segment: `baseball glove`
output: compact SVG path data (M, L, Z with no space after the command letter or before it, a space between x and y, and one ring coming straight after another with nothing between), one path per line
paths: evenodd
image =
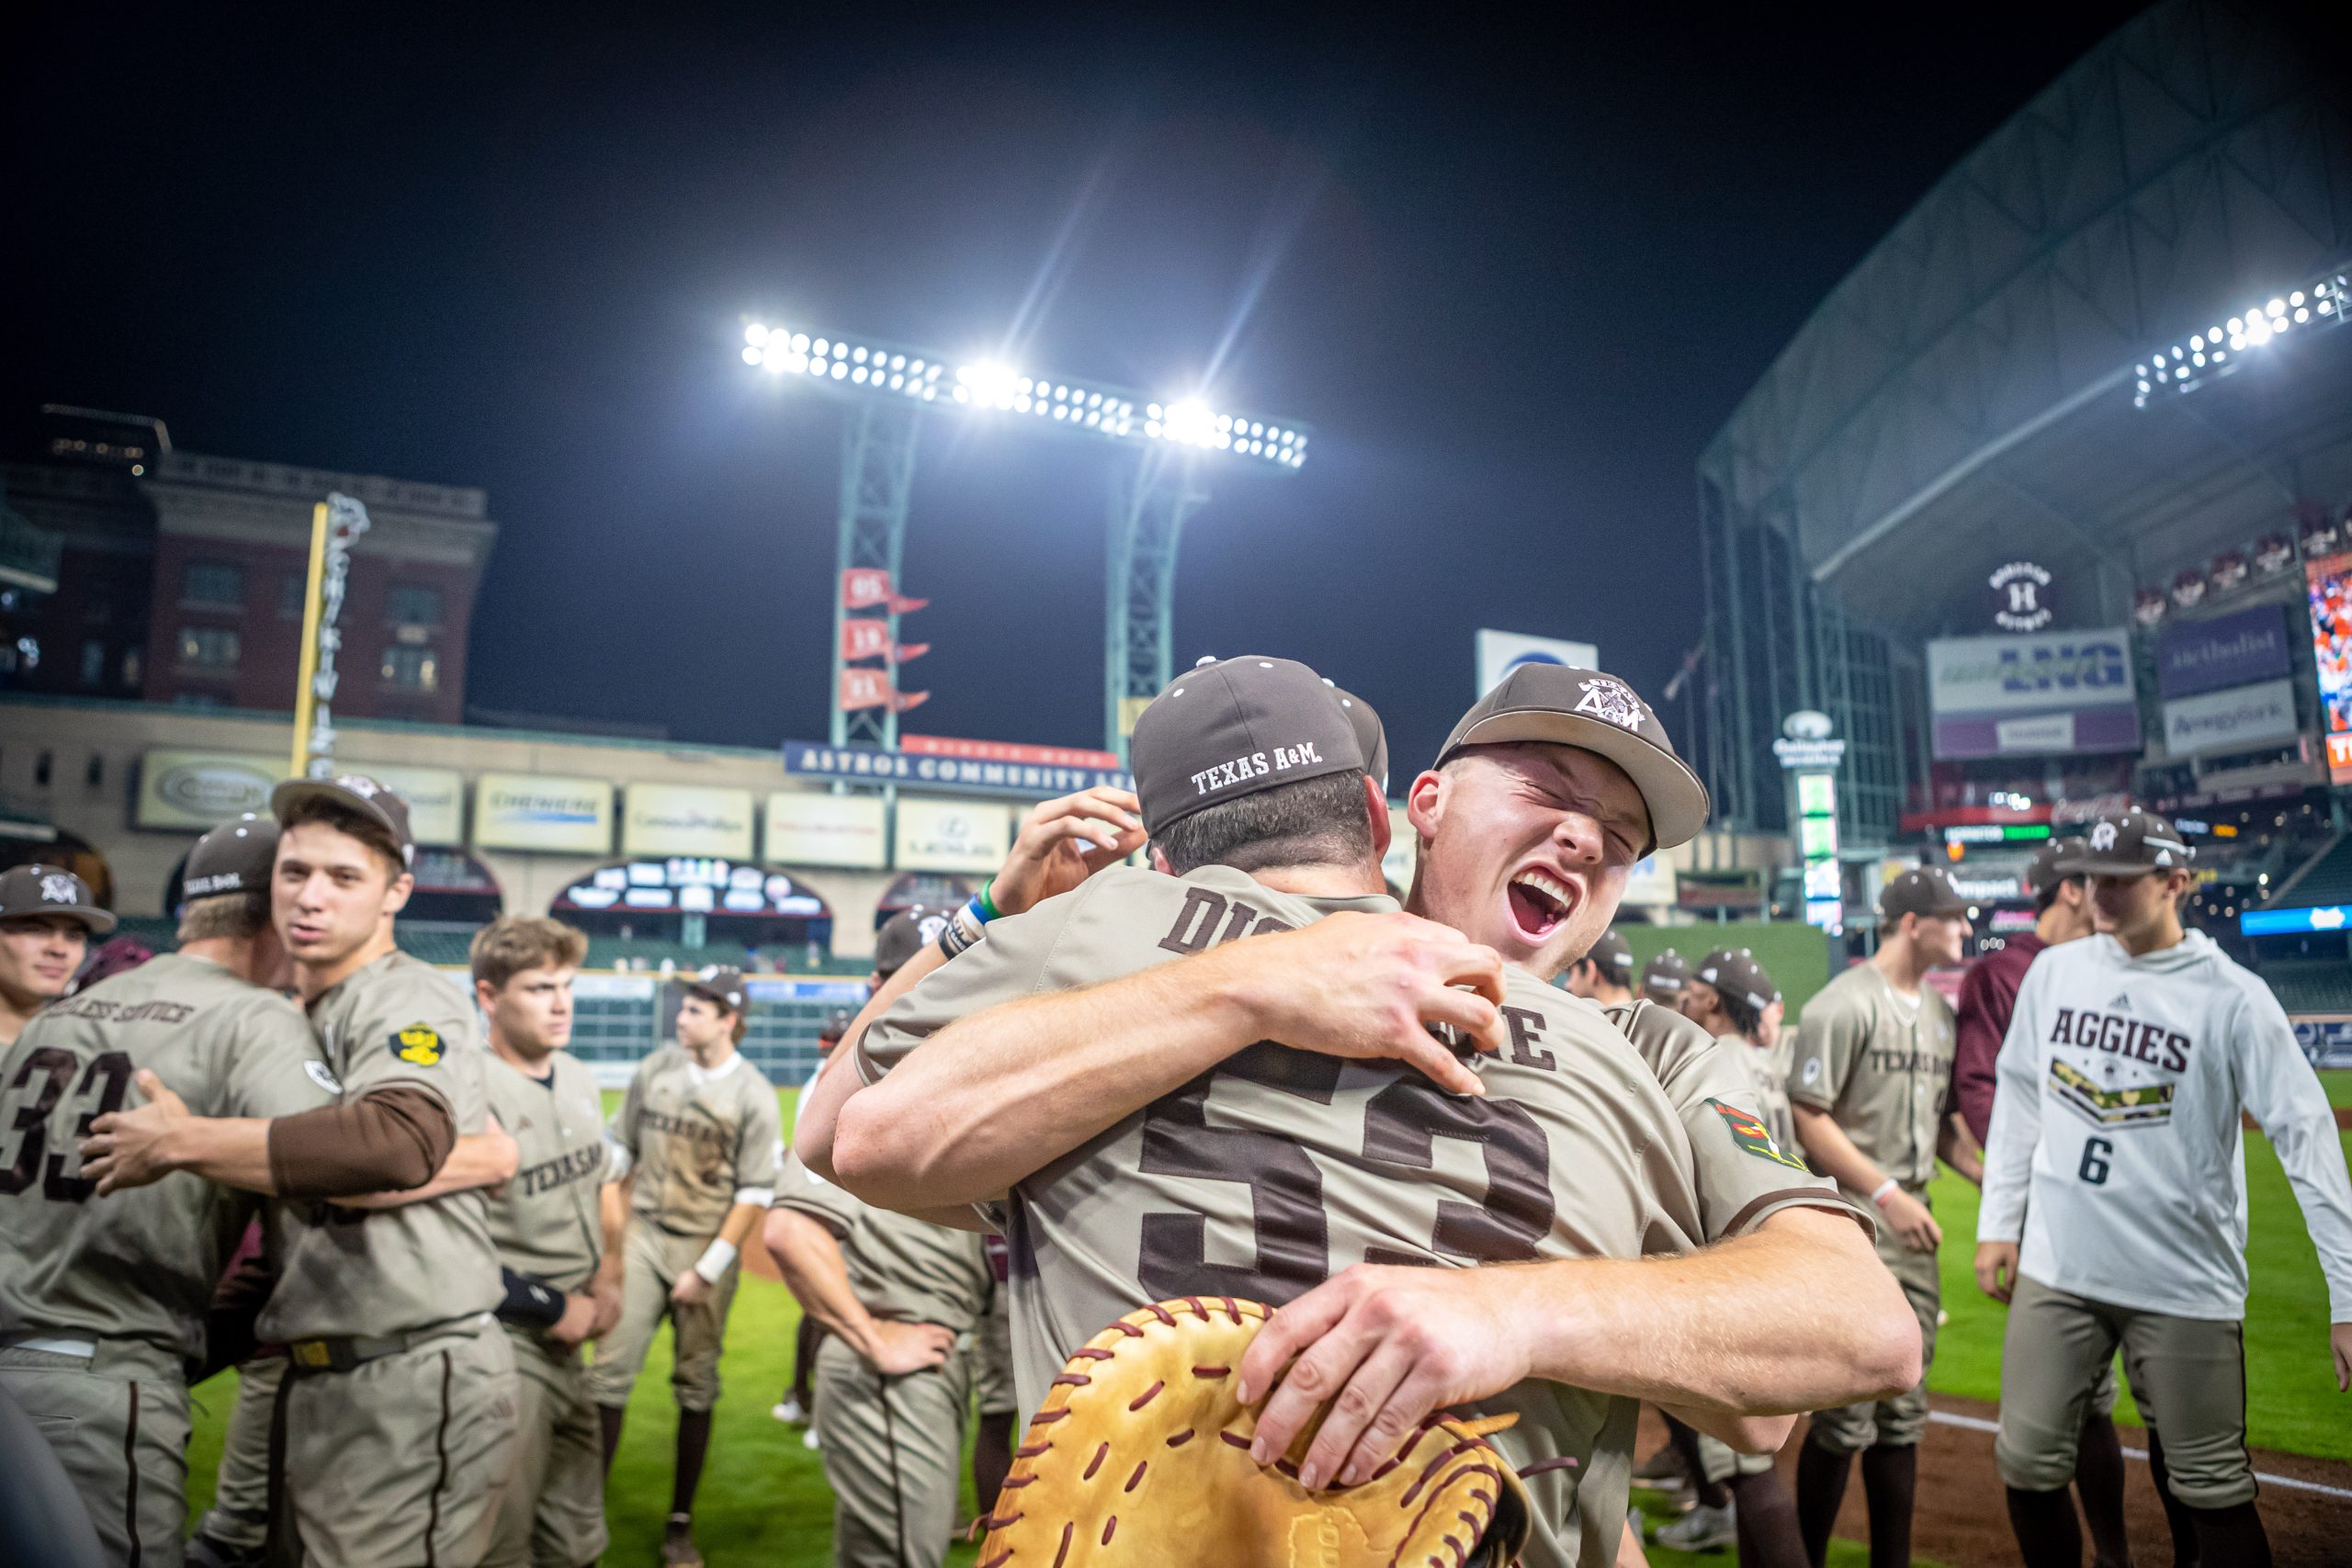
M991 1517L978 1568L1075 1568L1080 1564L1178 1568L1210 1562L1238 1568L1493 1568L1514 1562L1530 1536L1530 1504L1521 1480L1485 1438L1514 1418L1474 1422L1430 1416L1363 1484L1306 1492L1295 1478L1314 1425L1272 1466L1255 1464L1249 1451L1256 1416L1234 1397L1234 1369L1271 1311L1261 1303L1224 1297L1187 1297L1151 1305L1124 1316L1074 1354L1028 1427Z

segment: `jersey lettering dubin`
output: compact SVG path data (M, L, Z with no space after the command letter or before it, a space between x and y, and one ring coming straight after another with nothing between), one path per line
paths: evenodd
M302 1014L288 999L204 960L171 953L51 1007L34 1019L0 1062L0 1337L53 1334L141 1340L178 1359L202 1359L205 1315L216 1284L260 1200L184 1173L100 1199L79 1171L78 1145L96 1118L125 1106L136 1070L150 1069L198 1116L275 1118L333 1104L332 1078Z
M504 1297L488 1228L488 1198L478 1188L383 1211L363 1213L323 1201L288 1205L294 1214L284 1269L257 1327L267 1341L355 1336L384 1337L423 1329L493 1310ZM310 1022L345 1100L391 1083L422 1087L448 1105L460 1136L486 1129L485 1064L470 1001L442 974L413 956L396 952L371 963L312 1001Z
M1157 1299L1227 1294L1279 1305L1358 1261L1447 1267L1567 1258L1631 1258L1686 1252L1792 1205L1852 1210L1762 1135L1742 1067L1696 1028L1640 1020L1665 1059L1655 1065L1594 1006L1512 969L1504 1009L1510 1043L1498 1055L1472 1055L1487 1094L1451 1097L1400 1063L1344 1061L1261 1041L1048 1165L992 1206L1010 1241L1016 1380L1023 1409L1034 1409L1071 1351L1125 1313ZM857 1066L869 1083L956 1018L1022 997L1105 982L1227 942L1301 926L1336 911L1396 909L1388 897L1309 898L1272 892L1231 868L1212 865L1178 878L1116 867L1023 915L990 922L986 941L925 979L863 1037ZM1522 1416L1498 1442L1516 1466L1563 1456L1579 1462L1531 1479L1540 1517L1530 1564L1610 1560L1623 1521L1635 1403L1533 1381L1479 1406Z
M493 1055L485 1064L488 1105L518 1145L517 1174L490 1203L490 1235L502 1266L568 1293L582 1291L593 1278L602 1258L601 1185L608 1162L600 1095L593 1072L566 1051L551 1055L546 1079L531 1077Z

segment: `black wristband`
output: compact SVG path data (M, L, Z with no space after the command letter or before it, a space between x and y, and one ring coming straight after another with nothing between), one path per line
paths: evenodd
M506 1294L494 1314L501 1320L537 1329L551 1327L561 1319L567 1304L566 1293L560 1291L502 1266L502 1281Z

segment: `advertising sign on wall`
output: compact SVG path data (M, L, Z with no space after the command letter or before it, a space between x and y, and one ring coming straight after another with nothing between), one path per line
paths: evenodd
M2324 739L2331 781L2337 784L2352 784L2352 554L2339 554L2306 561L2310 610Z
M2137 750L2140 737L2128 634L2120 627L2083 631L1936 640L1928 644L1928 671L1936 756L1942 759Z
M2175 757L2244 750L2292 739L2298 731L2292 681L2278 679L2235 689L2209 693L2164 703L2165 751Z
M2202 621L2177 623L2165 630L2159 643L2158 664L2160 694L2167 700L2244 685L2289 675L2290 653L2286 619L2279 606L2271 604Z
M901 797L897 805L893 863L901 870L994 872L1002 861L1010 841L1012 813L1009 807L990 804Z
M878 795L838 795L806 793L775 793L767 796L764 858L773 863L878 869L886 865L888 843L884 803Z
M133 822L140 828L205 830L244 812L267 813L269 793L287 772L284 755L276 756L156 749L143 754Z
M604 855L611 852L614 823L612 786L604 780L509 773L485 773L477 780L473 842L481 847Z
M1016 795L1038 800L1106 784L1132 790L1135 779L1125 771L1085 766L1052 765L915 753L860 746L833 746L823 742L787 740L782 745L785 772L798 776L864 783L924 785L956 792Z
M625 787L622 852L627 855L714 857L733 861L750 860L752 855L752 798L749 790L667 784L630 784Z
M1532 662L1555 664L1589 670L1598 668L1597 648L1592 644L1481 628L1476 634L1478 693L1482 695L1495 686L1518 664Z
M377 780L403 800L410 809L412 836L419 845L455 846L464 842L463 821L464 782L461 774L453 770L411 767L363 762L351 764L352 769Z

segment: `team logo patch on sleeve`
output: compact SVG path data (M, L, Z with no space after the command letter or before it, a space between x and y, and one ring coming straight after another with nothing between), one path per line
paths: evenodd
M1799 1171L1810 1171L1803 1160L1780 1147L1764 1123L1749 1111L1711 1098L1708 1102L1724 1119L1736 1145L1746 1152Z
M393 1053L399 1059L415 1066L429 1066L437 1065L443 1057L445 1044L435 1030L420 1022L401 1029L393 1035L390 1043Z
M307 1059L303 1065L307 1075L317 1086L330 1094L339 1095L343 1092L341 1084L325 1063L316 1059Z

